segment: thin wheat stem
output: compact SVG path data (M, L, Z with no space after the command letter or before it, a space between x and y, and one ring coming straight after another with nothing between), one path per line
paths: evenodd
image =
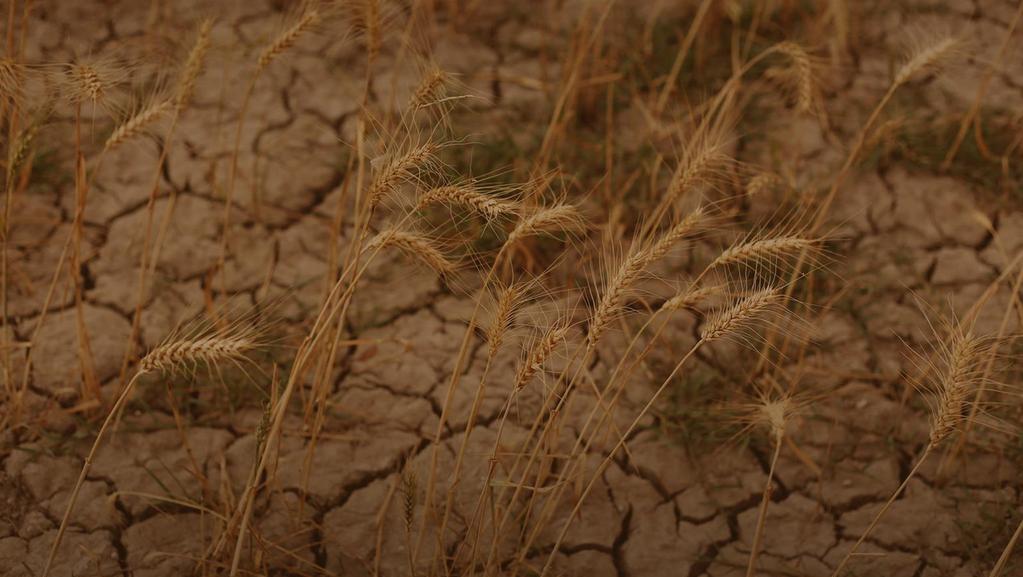
M766 525L767 513L773 489L773 480L777 463L781 452L782 444L782 434L774 435L775 447L772 458L767 479L765 483L761 505L753 541L747 570L746 577L753 577L755 572L756 564L762 543L764 529Z
M115 417L123 407L139 378L143 373L138 371L123 390L100 427L92 446L84 461L80 474L70 494L69 499L55 538L52 545L41 577L48 577L63 537L68 526L81 489L91 469L97 451L104 436Z
M933 449L934 445L928 444L923 451L912 469L904 480L894 492L875 516L870 524L846 555L843 558L833 573L831 577L838 577L853 556L887 512L898 497L904 490L910 481L915 475Z

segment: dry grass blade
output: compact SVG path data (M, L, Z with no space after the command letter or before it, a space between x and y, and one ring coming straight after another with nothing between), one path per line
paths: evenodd
M440 274L447 275L454 273L457 269L456 265L438 248L433 240L421 235L401 230L392 229L379 234L367 244L367 251L389 247L396 248L406 254L423 262Z

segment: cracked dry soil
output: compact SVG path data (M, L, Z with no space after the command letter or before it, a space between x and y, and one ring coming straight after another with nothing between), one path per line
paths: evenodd
M1023 214L1018 187L1004 192L963 173L940 172L906 154L878 154L857 165L831 211L837 254L829 268L846 286L836 304L814 320L814 341L803 362L803 380L821 397L796 424L777 468L757 574L827 577L907 472L927 438L926 409L906 393L907 345L927 345L934 337L917 302L964 311L1023 249ZM272 575L408 575L399 488L405 466L426 468L453 361L474 298L395 256L385 256L370 269L349 316L346 348L334 369L324 430L310 465L301 414L288 415L270 490L257 500L253 530L262 544L255 565L272 568ZM98 455L51 575L166 577L221 571L196 565L214 536L213 515L242 493L254 460L261 406L236 383L219 384L201 371L192 383L173 382L188 425L179 432L163 380L147 381ZM81 55L117 51L174 64L170 42L189 33L199 18L215 11L214 47L163 173L156 215L174 211L140 324L139 350L155 347L178 323L203 312L219 247L223 180L241 90L251 70L234 62L255 57L285 18L281 2L173 2L40 0L33 5L25 53L28 62L68 62ZM283 332L297 334L320 305L334 215L362 97L363 57L359 43L326 28L307 37L259 80L241 142L239 185L224 287L232 295L282 294ZM644 421L602 477L554 560L557 574L619 577L744 575L771 454L766 443L690 443L673 432L671 407ZM897 107L945 118L968 109L984 65L993 59L1015 11L1014 2L986 0L934 2L855 2L855 53L828 81L829 134L818 122L785 111L737 137L735 152L743 161L793 175L798 186L814 187L837 171L851 137L887 85L899 35L908 26L947 27L973 42L970 63L916 82ZM96 426L88 411L82 412L74 291L60 285L35 343L28 399L33 425L5 433L0 460L0 575L39 576ZM912 481L846 574L901 577L986 575L1021 516L1021 447L977 442L942 471L936 458ZM533 14L512 2L478 2L471 22L437 29L431 38L435 61L478 97L453 117L457 126L491 144L494 136L542 134L557 96L562 60L586 2L547 2ZM115 395L129 334L149 181L158 147L146 140L112 151L99 170L84 218L82 322L89 332L94 371L107 400ZM69 114L58 112L40 156L39 181L18 199L11 232L9 326L15 342L28 342L39 320L45 291L75 216ZM485 394L453 510L463 516L475 505L506 393L496 386ZM389 43L381 50L371 94L377 107L403 101L418 78L417 64ZM1019 111L1023 102L1023 39L1015 38L984 102L993 111ZM442 470L452 467L474 391L456 390L440 456ZM695 4L650 2L636 3L641 16L657 9L676 35L685 32ZM739 349L717 346L700 354L698 370L739 379L728 358ZM678 321L652 360L671 360L693 337L692 322ZM996 331L1012 295L1002 286L978 319L978 331ZM626 426L657 383L639 377L616 416ZM591 368L596 378L608 374L623 337L611 335ZM637 141L638 107L616 117L621 142ZM591 397L563 417L568 431L580 429ZM519 353L500 354L493 374L513 375ZM540 568L554 539L549 534L526 563ZM466 381L482 371L484 350L476 341ZM770 214L774 200L751 198L749 212ZM688 257L678 257L662 272L689 270ZM510 436L523 435L528 424L510 419ZM538 403L539 389L523 396L523 404ZM1006 574L1023 575L1018 559Z

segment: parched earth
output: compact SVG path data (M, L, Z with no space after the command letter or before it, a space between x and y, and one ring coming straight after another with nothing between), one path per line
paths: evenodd
M938 172L926 135L915 139L881 138L847 179L832 210L832 274L801 379L816 399L795 425L778 465L758 574L827 577L911 467L927 439L927 411L906 384L915 367L906 352L935 338L922 309L963 314L1023 249L1023 213L1018 182L1003 178L997 160L978 159L972 133L952 171ZM253 563L281 574L373 575L408 574L398 486L407 462L424 473L472 298L396 255L386 255L370 269L349 315L348 346L337 367L323 436L306 470L308 439L298 412L287 420L269 496L259 500L253 530L264 544ZM211 57L162 173L157 219L173 209L140 324L139 349L154 347L180 322L203 312L220 248L224 188L239 101L257 54L285 21L280 2L135 2L48 0L33 4L25 55L29 62L67 62L86 55L126 54L158 70L178 63L174 42L190 36L200 17L216 13ZM298 332L315 313L324 292L334 218L363 92L364 56L358 39L327 26L306 37L262 75L244 129L224 289L245 301L280 294L284 331ZM230 510L251 472L261 411L257 397L200 373L178 401L189 406L181 433L161 379L148 380L95 461L52 575L164 577L190 574L213 538L214 516ZM745 573L771 455L766 442L705 444L674 433L670 400L641 426L602 477L556 559L560 575L728 577ZM783 175L797 188L817 189L839 170L853 135L888 85L899 44L913 27L962 33L970 48L959 65L910 83L884 120L908 116L955 125L999 49L1017 8L1009 1L957 0L948 2L853 2L851 56L828 68L823 84L828 126L783 108L737 139L739 159ZM33 345L28 424L5 433L0 446L0 575L39 576L97 424L82 397L74 291L62 281ZM1021 446L977 432L955 461L931 458L866 543L846 574L922 577L986 575L1021 518ZM432 31L433 58L475 97L455 126L482 143L480 155L501 158L503 141L544 133L557 93L561 63L586 1L552 2L533 12L514 2L481 2L470 21ZM94 371L108 401L119 389L157 146L144 139L112 151L97 170L84 216L82 321L88 332ZM49 283L75 216L69 112L59 109L41 135L33 181L13 210L9 315L14 342L32 341ZM406 101L420 74L421 63L396 48L403 30L396 24L385 39L370 94L379 111ZM494 386L485 396L456 510L465 514L481 484L507 390ZM980 117L1016 121L1023 102L1023 39L1017 34L991 84ZM474 390L458 388L441 451L442 471L453 463ZM693 322L679 318L651 360L671 361L693 338ZM728 379L738 376L728 359L742 350L720 346L700 355L700 371ZM1011 296L1003 284L982 310L978 332L997 332ZM620 417L626 425L657 384L651 374L630 384ZM612 370L623 337L612 334L591 370L598 381ZM626 147L637 140L638 108L619 112L615 132ZM661 6L660 17L684 34L692 10ZM518 353L512 349L498 357L494 383L514 375ZM562 426L576 431L593 401L583 394ZM773 197L753 198L750 214L771 215ZM689 256L679 256L662 271L665 276L689 270ZM466 384L482 371L483 346L467 371ZM98 111L90 129L103 136L110 122ZM639 4L640 21L660 5L653 1ZM539 570L549 548L526 562ZM528 424L512 422L512 436Z

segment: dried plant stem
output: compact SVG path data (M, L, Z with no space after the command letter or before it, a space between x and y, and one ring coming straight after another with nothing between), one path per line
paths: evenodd
M81 472L71 492L67 505L49 554L41 577L48 577L63 537L67 528L79 494L93 463L94 459L104 435L116 416L120 412L138 380L143 373L139 372L132 378L124 388L109 412L99 430L91 448L85 459Z
M870 524L860 537L843 558L833 573L831 577L838 577L855 553L888 511L893 503L903 491L925 461L933 449L934 445L929 443L924 449L913 468L875 516Z
M238 160L244 123L254 89L264 67L259 67L251 78L242 98L235 133L234 145L232 152L227 186L225 194L222 222L222 234L219 258L216 269L219 273L222 292L226 291L226 257L228 249L228 241L230 230L230 219L238 168Z
M557 553L571 525L572 520L576 518L584 502L617 452L623 447L629 437L652 407L672 382L675 377L686 363L706 341L700 338L677 363L673 369L643 407L623 434L598 466L577 499L576 503L564 524L541 572L539 577L544 577L550 572Z
M940 166L940 171L947 171L953 162L970 127L974 122L996 71L1004 59L1012 38L1023 13L1023 0L1018 5L1017 10L1003 40L996 57L991 63L984 76L978 84L976 94L969 110L962 120L953 143Z
M999 577L1007 564L1014 548L1023 533L1023 520L1021 520L1001 554L995 565L990 572L988 577Z
M756 564L762 544L763 534L766 523L767 513L773 489L773 480L777 463L780 455L783 444L783 434L773 435L775 446L771 462L767 479L765 485L758 519L754 535L746 577L754 577Z

